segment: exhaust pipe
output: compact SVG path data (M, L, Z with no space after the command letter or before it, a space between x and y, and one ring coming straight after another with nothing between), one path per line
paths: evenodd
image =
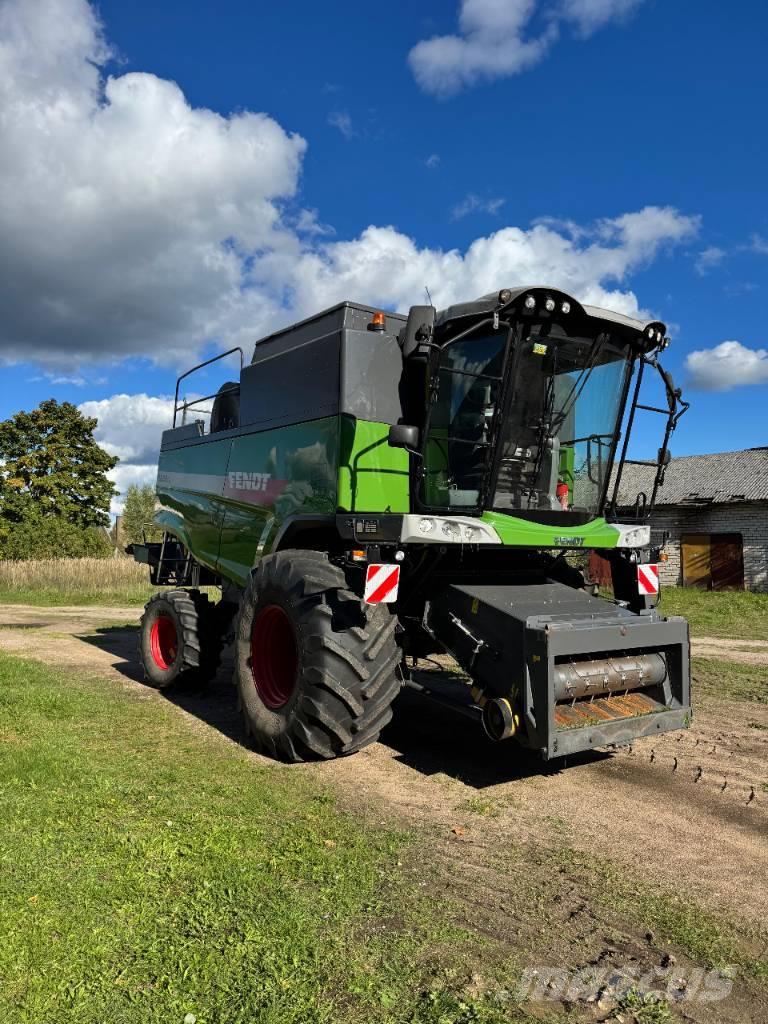
M559 702L579 699L590 696L641 689L660 684L667 678L667 663L663 654L623 655L589 661L575 661L557 664L554 668L554 686L555 700Z

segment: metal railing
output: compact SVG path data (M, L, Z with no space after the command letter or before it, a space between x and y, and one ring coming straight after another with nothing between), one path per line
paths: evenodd
M187 410L195 407L206 401L214 399L220 394L226 394L228 391L220 391L188 401L185 400L179 405L179 391L181 382L194 373L237 352L240 356L240 374L242 374L244 359L243 349L237 346L195 366L177 378L175 390L173 421L173 427L176 428L178 412L182 411L182 426L185 422ZM233 392L236 390L233 386L229 391Z

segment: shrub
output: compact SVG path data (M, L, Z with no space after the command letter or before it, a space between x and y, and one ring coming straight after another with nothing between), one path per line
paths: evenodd
M113 552L113 547L105 530L97 527L84 528L55 516L45 516L7 524L0 545L0 554L3 559L14 561L33 559L90 557L101 558L109 557Z

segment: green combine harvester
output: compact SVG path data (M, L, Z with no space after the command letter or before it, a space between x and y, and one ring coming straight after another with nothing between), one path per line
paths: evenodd
M411 685L428 698L454 702L480 722L493 740L514 739L548 759L687 727L691 716L688 625L683 619L657 614L659 547L652 544L649 518L669 459L668 440L687 405L657 358L667 343L665 326L584 305L556 288L511 288L439 311L416 305L403 317L347 301L258 342L249 364L240 352L240 378L202 399L180 400L182 383L209 360L178 378L173 427L163 433L157 485L162 542L133 546L134 557L150 566L152 583L165 588L149 600L141 622L141 655L147 679L158 688L214 675L224 644L234 638L236 684L247 730L260 750L293 761L352 753L376 740L402 687ZM653 490L622 510L617 497L637 409L660 413L666 423ZM594 549L611 563L613 598L599 598L577 566ZM440 673L419 673L418 662L434 654L450 654L465 672L466 686L445 687ZM660 373L667 399L661 408L641 404L641 383L649 369ZM222 600L213 604L200 587L219 586Z

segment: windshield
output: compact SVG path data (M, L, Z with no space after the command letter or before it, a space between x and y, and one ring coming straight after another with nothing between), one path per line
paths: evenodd
M605 334L594 337L569 337L557 325L530 326L515 347L510 369L511 380L499 433L498 474L491 506L498 511L523 512L534 518L537 512L574 512L597 515L615 438L629 360L627 346ZM446 345L441 355L437 400L433 407L425 449L424 500L429 506L477 508L485 480L496 453L491 451L491 431L500 398L506 337L502 331Z

